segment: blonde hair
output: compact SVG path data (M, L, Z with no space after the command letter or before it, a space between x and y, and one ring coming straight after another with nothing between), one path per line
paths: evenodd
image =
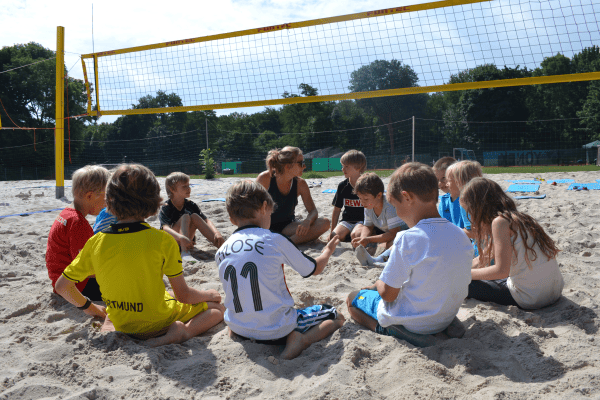
M266 160L266 165L267 169L273 174L273 172L280 174L284 174L284 167L286 164L290 164L294 163L299 155L302 155L302 151L297 147L287 146L281 149L274 149L269 151Z
M232 185L228 190L226 196L226 207L229 215L234 219L251 219L255 217L256 213L263 205L265 201L270 208L274 210L276 205L267 191L262 185L250 180L243 180Z
M473 230L478 246L484 256L480 258L480 267L490 266L490 260L494 259L493 249L494 239L491 233L491 226L494 219L498 217L503 218L509 222L510 231L514 233L512 239L514 263L518 262L517 253L514 244L517 239L517 230L520 235L526 250L526 263L531 269L531 261L535 261L538 256L533 248L537 242L542 253L549 259L555 258L560 251L553 240L535 219L528 215L518 211L514 200L507 195L497 182L482 177L478 177L473 179L464 187L460 197L460 202L469 214ZM533 245L529 247L528 240L530 234L533 239Z
M437 203L438 197L438 182L434 172L430 166L416 162L411 162L405 164L400 167L392 174L388 187L389 195L393 196L396 200L401 201L401 192L404 191L412 193L418 197L421 201Z
M374 198L380 193L384 193L384 185L381 179L377 174L373 173L367 173L360 176L357 181L355 185L354 192L356 194L360 193L365 194L371 194Z
M362 173L366 170L367 162L365 155L360 151L352 149L346 152L340 159L341 164L346 165L351 165Z
M168 197L171 198L175 189L177 184L181 182L188 183L190 179L189 176L182 172L173 172L166 177L165 182L165 187Z
M110 172L104 167L96 165L87 165L75 171L72 176L72 192L74 197L79 198L90 192L100 192L105 190L108 181L110 177Z
M112 214L119 220L134 218L138 220L143 220L151 216L156 214L163 200L160 195L160 186L153 172L143 165L135 164L125 164L118 167L113 174L106 187L106 202L108 211Z
M483 176L481 165L477 161L465 160L450 165L446 171L446 175L450 174L456 182L458 187L462 189L470 180L474 178Z

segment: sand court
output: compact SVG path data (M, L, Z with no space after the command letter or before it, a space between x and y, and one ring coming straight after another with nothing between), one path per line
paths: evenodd
M449 339L427 348L419 348L391 337L380 336L353 323L344 302L350 292L375 282L382 269L361 267L349 242L339 244L323 274L306 280L286 266L286 282L298 308L322 302L336 306L347 318L346 324L329 338L312 345L293 361L280 360L281 348L231 339L223 322L204 334L179 345L170 345L152 349L113 330L101 320L94 320L52 293L44 261L50 224L73 197L67 187L67 200L54 199L54 181L0 182L0 262L0 399L129 399L133 398L172 399L228 399L300 398L304 399L463 398L600 397L600 383L598 379L600 331L600 198L598 190L567 190L572 183L584 184L600 180L600 172L567 172L563 173L486 175L506 189L516 181L541 179L537 192L510 194L544 196L515 200L521 210L536 218L562 251L557 258L566 284L562 298L556 304L534 312L466 299L458 315L467 331L461 339ZM209 181L193 180L191 197L226 238L235 230L221 201L201 202L205 199L223 198L230 185L241 178L221 178ZM200 236L189 260L184 262L184 273L189 286L222 291L214 258L216 249ZM336 188L343 176L324 179L310 191L321 216L331 218L333 194L322 191ZM315 242L298 247L315 258L325 243ZM307 216L301 199L296 216ZM157 217L149 218L150 226L159 227ZM164 177L160 179L165 199Z

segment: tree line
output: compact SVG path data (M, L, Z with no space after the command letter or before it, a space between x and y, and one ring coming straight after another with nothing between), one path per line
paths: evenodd
M239 158L263 160L268 150L289 145L301 147L305 153L331 146L344 150L355 147L366 153L395 155L403 152L399 139L411 133L394 122L414 117L437 122L418 134L428 146L467 147L476 150L491 148L506 150L518 145L521 149L547 147L557 143L600 140L600 81L590 81L420 94L340 101L291 104L254 113L236 112L218 117L214 111L121 116L114 123L103 123L92 117L73 118L64 124L70 129L70 154L82 160L92 154L98 163L114 163L131 160L198 158L199 151L206 148L205 125L209 131L209 146L219 161ZM11 70L0 74L0 116L3 127L53 128L54 124L55 61L51 60L20 69L15 68L53 57L55 52L33 43L3 47L0 51L0 72ZM535 70L517 66L512 68L486 64L451 75L448 84L600 71L600 46L591 46L569 58L560 53L546 58ZM376 60L351 72L349 91L360 92L419 86L419 77L412 67L397 60ZM48 146L42 151L26 146L34 141L32 131L5 131L1 132L0 165L21 162L31 165L53 165L53 150ZM86 95L83 81L67 77L64 101L70 115L84 114L86 109ZM131 108L138 109L182 106L182 100L176 93L158 92L141 98ZM484 122L521 121L549 121L521 132L491 130ZM283 98L318 95L318 88L303 83L298 86L298 94L282 93ZM53 140L53 134L36 131L38 141ZM558 119L563 120L558 128L549 129L547 125ZM15 149L24 146L15 161Z

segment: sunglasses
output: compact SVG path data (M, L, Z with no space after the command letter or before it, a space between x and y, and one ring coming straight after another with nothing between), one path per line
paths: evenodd
M300 166L304 166L306 165L305 160L301 160L303 161L297 161L292 163L296 163L300 165Z

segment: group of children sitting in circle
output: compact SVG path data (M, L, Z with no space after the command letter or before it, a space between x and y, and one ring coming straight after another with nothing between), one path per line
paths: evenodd
M73 203L59 214L49 234L46 258L49 275L56 293L91 316L108 318L116 330L154 346L182 342L207 330L225 320L231 337L263 343L285 345L281 358L292 359L313 343L327 337L344 324L345 318L334 306L322 304L296 310L285 280L283 265L288 265L305 278L322 273L340 241L349 241L362 265L383 267L381 275L372 285L350 293L345 301L352 320L380 334L390 335L420 346L429 344L433 335L461 336L465 332L456 316L465 297L528 309L538 309L558 301L564 284L556 258L559 249L535 219L517 210L515 202L493 181L483 177L479 163L442 158L432 167L416 162L406 163L392 173L386 192L379 176L366 172L366 158L360 151L350 150L340 158L344 175L335 195L331 222L319 216L306 181L301 177L306 165L301 150L293 146L270 151L266 159L267 169L255 181L243 180L231 185L225 198L230 221L238 227L226 241L214 225L190 199L189 176L176 171L164 181L169 200L163 204L158 181L150 169L138 164L123 164L112 173L99 166L87 166L76 171L72 177ZM218 249L214 256L225 295L224 303L217 290L199 290L188 286L184 278L181 253L193 249L196 229ZM317 239L332 228L321 254L314 259L300 251L296 245ZM307 210L307 217L297 221L294 214L300 195ZM152 228L145 220L159 212L161 229ZM87 214L99 215L93 230L85 218ZM172 290L165 290L163 274L168 278ZM446 193L438 201L439 189Z

